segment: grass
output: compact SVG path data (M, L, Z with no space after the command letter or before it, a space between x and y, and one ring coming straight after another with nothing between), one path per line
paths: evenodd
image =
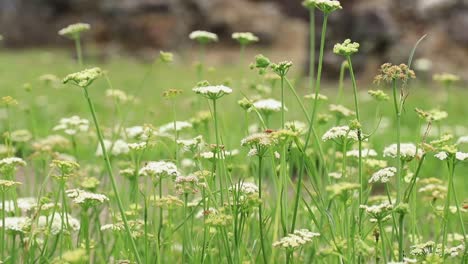
M33 137L24 141L4 134L3 157L17 156L28 162L26 166L0 163L1 178L23 183L12 187L2 182L2 209L11 199L14 209L2 213L2 231L1 256L4 263L108 263L119 260L144 263L212 263L221 261L231 263L384 263L408 257L417 261L444 261L448 263L464 263L467 251L456 247L463 244L463 238L452 239L455 233L464 233L461 222L466 223L467 182L465 178L468 168L464 162L440 161L433 156L440 151L451 151L451 143L468 134L465 118L468 113L464 100L468 94L461 84L451 88L449 103L444 99L447 91L431 83L410 81L401 111L400 142L414 142L420 149L423 138L428 143L442 136L438 129L453 133L455 137L438 145L432 143L433 150L422 157L398 163L392 158L381 156L385 147L397 142L395 112L392 99L381 102L374 101L363 87L378 88L392 95L391 85L380 85L345 82L342 100L338 99L337 82L316 82L329 100L313 106L311 99L303 99L303 95L311 93L308 80L300 75L301 69L294 65L290 72L281 70L273 86L254 70L247 70L247 65L217 65L216 69L196 68L184 57L169 65L154 59L154 64L140 62L128 57L115 57L103 62L89 57L84 59L86 65L98 66L106 72L86 89L95 108L96 120L83 97L83 88L58 83L52 85L38 79L44 74L52 74L62 78L81 69L63 50L0 51L0 91L3 96L12 96L19 104L6 106L7 99L3 98L1 131L10 132L27 129ZM359 145L341 137L331 141L313 141L315 135L319 139L332 127L349 125L354 117L335 118L332 114L325 123L323 114L330 114L328 104L340 103L352 110L359 107L359 120L364 134L371 134L362 147L376 149L377 158L397 167L402 176L397 182L395 176L386 184L367 184L368 180L380 167L359 164L357 158L343 158L342 153ZM227 84L234 92L210 101L192 92L201 74L212 84ZM237 102L244 97L254 101L256 97L282 99L281 110L273 113L254 108L246 114ZM117 155L111 154L120 149L117 144L106 146L101 151L110 153L109 164L94 154L102 138L143 144L143 148ZM72 136L53 129L61 119L74 115L89 120L89 128ZM419 118L415 108L426 110L438 108L448 111L448 118L431 124L433 133L422 135L427 122ZM123 128L148 124L144 128L157 131L164 123L172 127L168 133L149 137L132 138ZM360 204L379 206L398 197L408 205L396 204L371 216L358 208ZM138 102L124 103L106 96L107 89L118 89L137 98ZM51 135L63 135L70 143L63 145L44 144L40 149L36 142ZM82 204L68 191L75 188L106 195L87 197ZM437 188L450 187L441 193L419 193L430 177ZM175 143L175 139L191 139L201 134L206 144L190 143L187 148ZM305 123L305 131L280 129L293 119ZM194 127L174 133L174 116L179 121L190 121ZM309 114L313 111L315 133L305 145ZM122 206L132 237L125 233L116 194L121 196ZM34 197L31 208L21 211L18 197ZM258 124L260 134L247 135L246 124ZM169 100L162 94L171 88L183 92ZM199 111L210 111L204 122L193 120ZM164 172L140 173L142 168L150 171L155 161ZM408 188L414 183L404 178L409 172L418 177L414 188ZM450 205L466 208L461 214L450 213ZM270 92L251 88L253 83L269 86ZM342 171L347 178L335 179L327 173ZM440 254L441 248L454 250L459 255ZM112 191L112 177L115 173L117 190ZM6 220L16 223L20 228L7 227ZM103 137L94 129L93 122L103 130ZM459 144L458 151L468 151L467 145ZM238 149L240 154L230 156L227 151ZM212 158L203 158L203 152L213 152ZM250 148L255 149L254 157L247 156ZM75 218L80 219L81 228L74 224ZM298 95L300 103L290 89L289 84ZM68 156L74 156L76 163L69 160ZM249 190L244 183L254 184ZM407 218L401 218L403 210Z

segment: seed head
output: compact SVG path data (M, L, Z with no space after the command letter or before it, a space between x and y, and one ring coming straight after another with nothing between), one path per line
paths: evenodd
M414 79L416 76L413 70L410 69L407 65L403 64L398 65L394 65L390 63L386 63L382 65L379 71L379 74L375 77L374 82L378 84L383 81L384 82L390 83L394 81L395 80L399 80L403 82L405 82L410 79Z

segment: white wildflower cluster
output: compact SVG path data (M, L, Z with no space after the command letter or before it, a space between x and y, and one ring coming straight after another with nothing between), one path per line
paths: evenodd
M295 249L304 245L311 242L314 237L318 237L321 234L312 232L306 229L302 229L300 230L295 230L294 233L290 234L276 242L272 243L274 247L282 247L291 250Z
M10 137L11 141L14 142L20 142L22 143L30 141L32 139L32 135L31 132L25 129L19 129L21 130L16 130L11 132Z
M269 98L271 99L262 99L257 101L253 103L253 108L254 108L263 113L267 114L281 111L282 105L280 101L273 99ZM252 108L249 108L248 112L252 111ZM286 110L287 110L286 106L285 109Z
M74 203L82 205L98 204L100 203L101 204L107 201L109 201L109 199L106 195L94 193L79 189L71 189L66 191L67 197L72 198Z
M336 140L340 139L341 140L348 139L356 141L358 140L357 130L352 130L347 126L339 126L337 127L333 127L326 132L322 137L322 140L325 141L332 140Z
M59 124L54 127L53 130L56 131L62 131L66 134L71 135L75 135L80 132L87 132L89 128L89 122L87 119L83 119L78 116L74 115L74 116L68 118L64 118L60 119Z
M365 148L361 150L361 156L364 158L369 157L373 157L377 156L377 152L373 149L367 149ZM355 149L357 150L351 150L346 152L346 156L349 157L359 157L359 150Z
M171 162L161 161L152 161L147 163L140 169L139 174L142 176L155 176L160 177L169 176L176 177L180 175L180 174L175 164Z
M341 105L330 104L329 107L329 111L333 113L338 117L341 118L353 116L355 115L355 112Z
M321 101L327 101L328 99L328 97L327 96L322 94L317 94L317 95L314 93L305 95L304 96L305 99L309 99Z
M92 68L86 69L82 71L70 74L65 77L62 82L66 84L70 82L75 85L85 88L92 84L95 80L103 74L103 72L100 68L96 67Z
M79 38L80 34L83 32L89 31L90 29L90 25L86 23L75 23L77 24L72 24L58 31L58 34L62 36L65 36L71 39L75 39Z
M1 220L0 223L0 227L9 232L19 233L23 233L27 232L30 228L31 224L31 219L27 217L5 217L5 227L3 227L3 224Z
M143 140L143 141L147 140L154 135L154 133L153 129L149 126L135 126L131 127L125 128L125 133L127 137L127 138L132 139Z
M200 135L196 137L191 139L181 139L177 140L177 144L181 145L184 151L191 151L195 152L202 143L203 141L203 137Z
M308 129L308 124L307 126L304 122L298 121L289 121L285 123L285 129L301 134L305 133Z
M211 86L206 86L196 87L192 89L192 91L205 97L209 99L214 100L218 99L227 94L231 94L232 93L232 89L224 85L215 85L213 86L209 85Z
M163 125L159 127L159 132L162 134L173 132L174 132L174 128L176 132L183 131L181 130L192 128L192 124L190 122L182 121L176 121L174 127L174 122L171 122Z
M179 194L184 194L195 193L198 191L197 186L201 185L199 186L205 187L205 185L201 183L199 185L199 180L197 176L195 175L190 175L186 176L177 176L174 182L176 191Z
M26 162L22 159L17 157L8 157L0 160L0 170L9 170L22 166L26 166Z
M388 168L384 168L374 173L370 179L369 178L369 183L385 183L389 182L391 178L395 176L397 169L394 167L386 167Z
M129 153L129 148L128 143L121 139L119 139L113 142L109 140L105 139L102 141L104 142L104 146L109 155L116 156L117 156ZM102 148L100 144L99 144L96 150L95 155L98 156L103 156Z
M33 197L21 197L16 200L17 207L23 212L28 212L32 210L37 207L37 198ZM5 201L5 207L4 211L7 212L15 212L15 204L13 200L9 200ZM0 201L0 209L3 209L2 204Z
M409 143L401 143L400 146L400 155L402 160L406 161L410 161L414 158L417 157L417 158L421 157L424 153L424 152L421 148L417 148L415 144ZM396 158L397 156L397 144L390 144L392 145L386 147L383 152L383 156L386 157Z
M132 102L136 102L137 101L135 97L131 95L129 95L123 91L118 89L110 89L106 90L106 96L110 98L114 99L122 103Z
M304 6L310 9L311 8L316 8L320 10L324 13L326 14L330 14L332 12L337 10L342 9L342 7L339 1L335 0L305 0L303 3Z
M129 143L127 144L130 151L139 151L143 150L147 148L147 143L145 142L139 142L137 143Z
M359 43L353 42L352 43L350 39L346 39L343 43L338 43L334 45L333 51L334 53L346 57L358 52L359 46L360 46Z
M80 221L70 215L65 215L63 216L59 213L55 213L55 214L47 216L40 216L38 220L38 227L42 229L47 229L51 224L51 229L49 230L52 235L56 235L62 232L67 232L67 230L69 230L76 231L80 229Z
M335 179L341 179L342 177L342 173L340 172L332 172L328 173L328 176Z
M460 137L459 137L456 143L459 144L467 144L468 142L468 136L462 136Z
M393 210L393 205L388 203L389 202L383 202L383 203L375 205L360 205L360 208L366 210L364 211L372 217L370 220L371 222L375 222L380 220L385 221L390 212Z
M238 192L249 195L251 194L255 194L259 192L259 188L258 187L255 183L249 182L241 182L243 183L236 184L230 187L229 190L229 191L233 191Z
M463 161L467 160L468 158L468 153L456 151L454 156L456 160ZM434 155L434 156L440 160L446 160L451 154L448 153L444 151L442 151L438 153Z
M198 30L190 33L189 36L190 39L198 41L200 44L204 44L218 41L218 36L214 33L213 33L206 31Z
M252 33L250 32L236 32L232 34L232 38L237 41L242 45L246 45L254 42L258 42L259 40L259 38Z

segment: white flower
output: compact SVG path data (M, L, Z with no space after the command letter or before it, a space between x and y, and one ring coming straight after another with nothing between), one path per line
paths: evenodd
M152 162L148 162L145 166L140 169L139 174L143 176L172 176L176 177L180 175L180 174L175 164L171 162L161 161L150 161Z
M351 129L347 126L339 126L337 127L333 127L326 132L322 137L322 141L334 140L339 138L342 139L346 138L357 141L358 139L357 132L354 130L349 130Z
M388 168L384 168L378 171L373 174L369 181L369 183L385 183L389 182L390 178L394 176L395 176L397 169L394 167L386 167Z
M415 157L421 157L424 153L422 149L416 147L414 144L410 143L401 143L400 146L400 153L401 159L408 161L409 161ZM397 156L397 144L391 144L391 145L385 148L383 152L383 156L386 157L396 158ZM417 154L416 152L417 149Z
M86 23L78 23L74 24L71 24L64 28L59 31L58 32L59 35L68 37L72 39L77 39L81 33L86 31L90 30L90 25Z
M442 151L443 152L440 152L434 155L434 157L438 158L439 160L443 160L447 159L448 156L446 152Z
M185 129L192 128L192 124L188 122L184 121L176 121L175 124L175 130L178 132ZM175 131L174 130L174 122L169 122L171 123L168 123L159 127L159 132L163 134L166 133Z
M369 205L360 205L360 208L364 209L366 212L367 213L373 217L378 218L385 214L389 212L393 209L393 206L387 202L385 202L381 204L368 206Z
M340 117L345 117L354 116L355 114L355 112L341 105L330 104L329 107L329 111Z
M232 89L226 86L222 85L216 85L212 86L208 86L196 87L191 90L198 94L199 94L209 99L210 99L214 100L219 98L226 94L230 94L232 93Z
M17 157L8 157L0 160L0 169L11 169L20 166L26 166L26 162L22 159Z
M259 38L252 33L250 32L236 32L232 34L232 38L238 41L241 45L245 45L249 44L253 42L258 42L259 40Z
M127 145L129 149L130 150L137 151L145 149L147 147L147 143L145 142L141 142L137 143L128 143Z
M247 155L250 157L255 156L259 153L258 152L256 148L251 148L248 153Z
M277 112L281 111L282 106L281 102L271 98L269 99L265 99L259 100L253 103L253 107L258 110L266 113ZM252 111L252 108L251 108L247 111ZM287 110L286 106L285 109L286 110Z
M125 128L125 133L127 137L127 138L134 139L138 139L144 141L146 141L149 137L153 135L154 133L153 129L152 129L148 126L132 126L134 127Z
M80 222L76 219L69 215L67 214L62 220L62 216L59 212L54 214L49 216L40 216L38 220L38 227L42 229L48 228L50 224L51 225L51 229L50 231L52 235L56 235L62 232L62 221L67 222L68 219L68 226L71 230L76 231L80 229ZM63 228L67 230L67 224L65 223ZM52 221L52 224L49 223Z
M377 156L377 152L373 149L362 149L361 153L362 157L373 157ZM351 150L346 152L346 156L351 157L359 157L359 150Z
M29 228L31 224L31 219L27 217L5 217L5 225L4 229L7 231L17 232L21 233L25 233ZM1 220L0 223L0 227L3 228L3 224Z
M312 241L313 238L321 235L318 233L310 232L310 231L306 229L302 229L300 230L295 230L293 234L289 234L273 244L274 247L281 247L289 249L294 249L299 247Z
M64 118L60 119L59 124L52 129L55 131L64 131L64 133L70 135L74 135L78 133L79 132L87 132L89 128L89 122L87 119L83 119L78 116L74 115L74 116L68 118Z
M121 139L116 140L113 144L110 140L104 139L104 145L106 149L106 150L110 155L117 156L123 154L127 154L129 151L128 143L127 143ZM101 156L103 155L101 145L99 144L96 150L95 156Z
M215 42L218 41L218 38L216 34L214 33L209 32L200 30L198 30L190 33L189 38L193 40L197 40L199 42L203 44L211 42Z
M69 189L71 190L66 190L66 193L69 198L72 198L74 203L81 204L85 204L89 202L94 203L92 202L103 203L109 200L109 199L106 195L94 193L79 189Z
M330 172L328 175L333 178L338 179L342 178L342 173L340 172Z
M459 144L464 144L468 143L468 136L463 136L459 138L456 143Z
M18 208L23 212L27 212L32 210L33 209L37 206L37 198L33 197L25 197L23 198L18 198L17 201ZM5 202L5 212L14 212L15 210L15 204L13 200L8 200L6 201ZM2 207L2 203L0 201L0 209L4 209Z
M466 160L467 158L468 160L468 153L460 152L456 152L455 155L456 159L462 161Z
M259 189L257 185L253 183L249 182L242 182L241 184L240 182L240 187L239 189L239 184L236 184L230 187L229 190L232 191L236 191L238 190L244 194L254 194L259 192Z

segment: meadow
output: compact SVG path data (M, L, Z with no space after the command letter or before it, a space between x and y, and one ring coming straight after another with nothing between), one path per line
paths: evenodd
M74 24L58 33L71 40L74 50L0 50L0 86L1 96L0 121L3 142L0 146L0 260L4 263L258 263L467 263L468 255L466 248L468 132L466 97L466 86L457 75L438 72L430 81L418 79L419 72L411 68L420 41L408 53L408 61L387 63L375 69L375 83L361 83L352 66L353 55L359 52L359 44L348 40L334 46L333 52L344 60L339 79L322 81L322 67L327 17L342 8L338 1L307 0L303 3L313 17L316 12L325 13L321 38L310 42L320 46L320 53L311 52L311 71L305 77L301 66L287 60L276 62L263 55L247 56L245 50L259 39L251 33L233 33L233 40L240 44L238 60L228 65L213 65L204 58L218 39L212 32L196 31L189 36L199 48L194 61L185 56L162 51L147 63L125 56L115 56L107 60L82 55L82 35L90 29L88 24Z

